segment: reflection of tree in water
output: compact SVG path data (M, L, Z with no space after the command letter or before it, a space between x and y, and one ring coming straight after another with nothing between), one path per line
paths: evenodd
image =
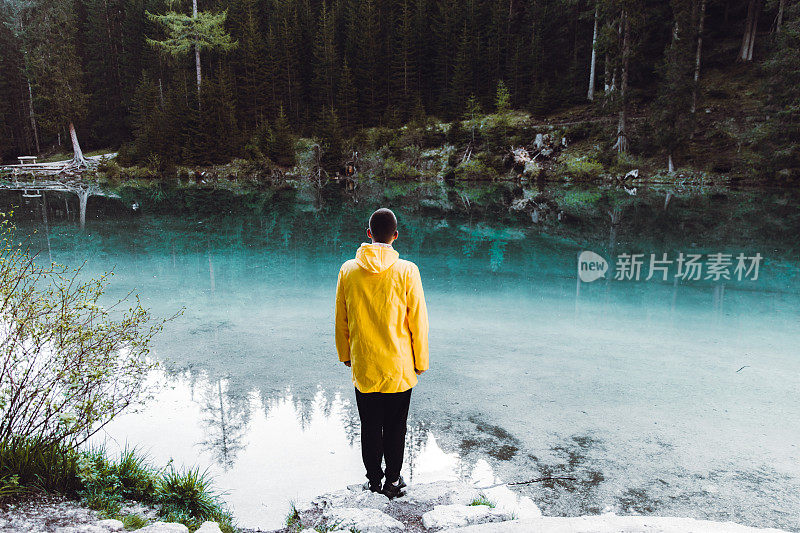
M238 454L245 446L243 442L250 417L250 408L248 394L233 388L228 380L219 379L206 385L202 395L203 409L203 422L207 438L200 443L204 449L208 450L220 466L226 471L234 465Z
M343 411L343 419L342 421L345 434L349 445L352 446L360 445L360 420L356 406L351 401Z
M462 240L462 248L463 254L467 257L472 257L480 244L489 243L489 260L490 266L493 272L499 271L504 262L506 245L510 241L520 240L525 238L524 232L519 229L504 227L495 227L480 223L475 225L464 225L460 226L460 230L459 239Z
M408 481L413 481L415 467L420 453L427 440L429 431L428 425L423 421L414 419L410 419L407 426L405 456Z

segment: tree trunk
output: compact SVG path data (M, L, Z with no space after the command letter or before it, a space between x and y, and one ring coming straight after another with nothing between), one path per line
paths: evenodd
M83 229L85 228L87 205L88 207L88 200L89 194L88 189L82 189L78 191L79 201L79 212L80 228Z
M701 0L701 5L698 23L697 45L696 52L694 75L694 82L692 96L691 114L696 113L697 102L697 98L699 87L699 82L701 62L702 44L704 25L704 21L706 6L706 0Z
M607 53L605 54L604 77L604 91L606 95L610 93L611 88L610 81L610 73L609 58Z
M199 43L195 43L194 49L195 49L196 82L197 87L198 101L199 106L202 78L201 69L200 50ZM193 19L197 19L198 13L197 0L193 0L192 13Z
M88 165L80 147L76 131L73 122L69 122L69 131L74 154L73 158L69 165L69 166L79 168L86 168Z
M780 33L782 22L784 11L785 4L785 0L780 0L779 5L778 11L775 22L775 33Z
M674 166L672 154L670 153L668 156L668 172L674 172Z
M627 152L628 148L627 121L627 112L628 110L627 93L630 47L630 39L629 22L627 14L624 10L622 16L623 33L622 52L621 78L620 97L620 107L616 147L619 153Z
M38 155L40 151L40 146L37 126L33 104L32 89L29 79L26 79L28 87L29 99L29 116L30 120L35 143L36 154Z
M743 61L752 61L754 44L756 33L759 11L760 13L761 0L749 0L748 9L744 32L738 60Z
M589 82L589 86L587 96L588 100L593 101L594 97L596 68L596 50L598 34L598 28L599 6L597 6L595 11L591 58Z

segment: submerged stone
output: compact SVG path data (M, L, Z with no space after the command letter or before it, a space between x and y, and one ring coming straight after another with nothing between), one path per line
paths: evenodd
M354 529L362 533L392 533L405 531L405 527L403 523L383 512L377 509L369 508L362 509L345 507L328 509L323 513L322 520L325 525L336 527L345 530Z
M463 505L456 504L452 505L436 505L433 510L427 512L422 515L422 523L425 528L431 530L466 526L474 524L503 521L511 519L511 515L503 511L498 511L486 505Z

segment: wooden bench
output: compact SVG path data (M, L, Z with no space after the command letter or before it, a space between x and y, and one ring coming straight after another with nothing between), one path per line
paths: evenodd
M18 158L19 160L21 165L24 165L29 164L34 165L36 164L37 156L19 156Z

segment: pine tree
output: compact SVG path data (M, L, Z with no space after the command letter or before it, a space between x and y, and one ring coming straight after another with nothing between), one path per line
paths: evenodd
M232 40L224 26L227 15L227 11L216 13L197 11L197 0L193 0L193 10L191 15L182 14L172 11L162 15L147 13L150 19L164 27L168 37L163 40L146 39L150 45L163 51L167 54L176 57L188 56L192 51L195 57L197 94L200 95L202 83L202 72L200 54L202 50L215 50L226 51L235 48L238 43Z
M358 115L357 104L357 92L353 80L353 76L346 59L339 74L337 101L337 105L340 110L341 121L343 130L348 134L354 132L357 122Z
M361 123L367 125L375 125L381 106L381 82L382 78L379 57L380 45L378 12L374 0L363 0L360 4L358 11L352 15L358 17L352 23L350 31L354 31L355 35L348 35L348 38L354 40L356 53L355 61L351 63L357 88L360 114L359 118Z
M770 120L759 137L757 147L759 157L756 166L759 170L788 179L797 180L800 176L800 145L796 142L800 135L800 4L790 2L784 8L780 29L775 35L764 69L767 76L766 83L769 97L764 110L769 114Z
M314 50L315 63L314 68L314 87L315 103L318 109L323 110L333 107L335 102L336 86L336 80L338 76L338 65L335 41L335 17L332 9L328 8L327 3L323 1L319 17L319 23Z
M413 37L414 39L412 6L410 0L400 0L398 7L399 12L394 16L396 21L393 27L391 42L389 49L391 70L390 75L390 105L399 111L400 118L403 122L408 119L413 105L417 98L418 92L417 62L414 54Z
M329 172L335 172L341 165L343 161L344 143L337 113L335 109L331 107L326 109L321 124L320 133L320 140L321 152L320 163L323 169Z
M693 82L694 23L692 14L693 0L672 0L673 14L674 19L672 39L665 52L665 56L659 70L662 79L659 86L652 129L656 143L665 150L670 172L674 169L674 153L687 141L693 127L691 110Z
M511 96L503 80L502 79L498 81L497 86L495 100L495 107L497 112L502 114L508 112L510 108Z
M30 20L25 30L25 35L31 70L34 81L34 93L38 101L37 110L42 124L54 133L60 132L62 128L67 127L73 147L73 158L71 164L76 167L86 167L87 163L79 144L75 124L85 118L87 109L87 95L83 84L84 74L77 48L78 29L76 16L73 3L69 0L46 1L42 0L32 4L29 13Z
M286 167L294 166L295 162L295 141L291 131L290 125L284 112L281 106L271 133L267 148L267 154L270 159L277 164Z
M235 85L238 103L237 114L239 121L247 131L253 130L266 121L268 113L268 102L271 96L271 71L268 64L267 53L267 45L259 27L257 0L240 0L239 12L232 12L228 18L231 23L235 23L232 33L238 43L238 53L234 54L231 63L235 73Z

